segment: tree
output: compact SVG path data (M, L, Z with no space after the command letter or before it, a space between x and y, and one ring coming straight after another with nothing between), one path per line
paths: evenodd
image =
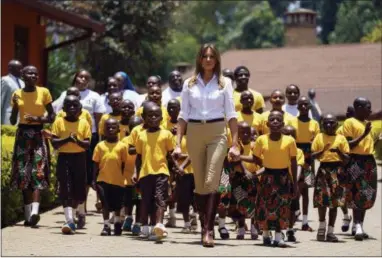
M281 19L276 18L273 13L268 2L264 1L258 4L252 13L241 20L238 25L234 32L227 36L225 44L229 47L237 48L241 49L256 48L261 48L278 47L283 45L284 31L283 23Z
M362 37L368 34L373 30L380 20L380 10L376 9L372 1L367 1L359 0L357 1L344 1L340 6L337 16L337 22L334 31L330 34L329 41L332 43L353 43L360 42Z
M320 9L319 8L320 18L320 25L322 29L320 35L321 40L323 44L329 44L329 34L334 30L336 23L336 19L338 8L341 3L344 0L323 0L323 2Z
M380 20L371 32L362 38L361 41L363 43L382 43L382 20Z

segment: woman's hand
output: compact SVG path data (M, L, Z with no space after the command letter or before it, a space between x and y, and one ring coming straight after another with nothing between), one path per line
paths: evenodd
M240 159L240 151L239 147L234 145L235 146L232 146L229 150L228 155L231 160L235 162L235 161L239 161Z
M181 154L181 150L180 146L176 146L174 150L171 155L172 155L172 157L176 160L178 160L179 159Z

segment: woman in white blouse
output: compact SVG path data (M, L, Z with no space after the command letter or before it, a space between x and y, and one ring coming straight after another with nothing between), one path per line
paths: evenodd
M220 54L213 44L205 44L200 49L196 59L196 67L195 74L184 82L181 98L182 99L181 110L178 120L178 132L176 144L173 154L174 158L177 158L181 152L181 143L187 127L187 147L194 171L195 189L195 197L201 223L202 231L202 242L204 247L214 247L213 238L214 220L221 195L217 192L223 167L223 163L227 152L226 120L228 122L232 137L232 142L233 146L230 148L229 155L233 160L239 159L240 152L238 147L237 130L237 116L234 108L232 84L230 80L222 76Z

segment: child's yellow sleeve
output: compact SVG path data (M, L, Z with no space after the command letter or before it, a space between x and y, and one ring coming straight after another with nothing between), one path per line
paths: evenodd
M105 115L103 115L100 120L98 128L98 132L100 136L102 136L104 132L104 131Z
M259 158L261 158L262 157L263 147L262 137L259 137L255 142L254 146L252 151L253 155Z
M84 121L83 132L84 139L90 139L92 135L90 126L88 122Z
M317 152L321 150L323 148L320 146L324 145L321 143L321 135L319 134L317 135L316 135L312 143L311 147L311 151L313 152Z
M143 150L143 146L142 139L139 137L137 137L137 139L135 143L135 147L137 155L138 154L142 154Z
M350 152L350 148L348 142L345 137L341 137L342 139L340 144L339 145L339 149L342 153L347 154Z
M53 124L52 127L52 132L51 130L52 135L54 135L58 137L60 137L60 128L59 124L61 120L62 119L56 119Z
M101 159L101 152L99 144L98 143L94 150L92 160L95 162L99 163Z
M296 157L297 155L297 148L296 141L293 139L292 139L289 145L290 149L289 147L290 151L288 152L290 153L290 157Z

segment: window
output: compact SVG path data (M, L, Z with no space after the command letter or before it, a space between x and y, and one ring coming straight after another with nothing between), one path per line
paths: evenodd
M28 65L29 63L28 57L29 51L29 30L28 28L16 25L14 28L14 58L22 62L23 65Z

